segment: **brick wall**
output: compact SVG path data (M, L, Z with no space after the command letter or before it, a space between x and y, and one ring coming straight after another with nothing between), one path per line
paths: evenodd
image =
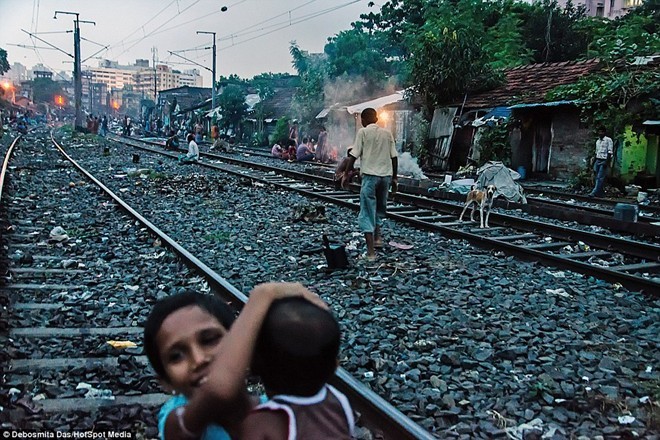
M595 147L595 139L592 131L588 128L580 128L579 111L574 108L560 107L553 113L552 128L553 132L552 145L552 149L550 161L550 174L559 179L567 180L579 172L585 165L586 159Z

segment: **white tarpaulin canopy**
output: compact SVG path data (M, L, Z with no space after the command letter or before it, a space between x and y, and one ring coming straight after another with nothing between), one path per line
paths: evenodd
M347 111L352 114L361 113L364 109L369 108L379 109L380 108L390 104L405 100L404 91L398 91L393 94L385 96L361 103L346 107Z

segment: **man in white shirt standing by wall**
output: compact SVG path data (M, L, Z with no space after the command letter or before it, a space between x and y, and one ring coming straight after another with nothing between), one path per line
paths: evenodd
M358 219L360 230L364 233L367 246L366 258L370 261L376 260L375 248L382 247L381 227L386 214L386 206L389 188L391 184L392 192L396 192L397 182L398 159L393 136L389 131L376 125L378 119L376 110L372 108L367 108L360 113L363 127L357 133L355 143L349 155L349 161L344 178L345 180L353 168L356 160L361 158L361 166L360 170L362 179L360 195L360 211ZM342 182L343 188L349 182Z
M587 195L590 197L602 197L605 195L603 189L608 166L613 154L613 143L612 139L606 136L606 130L604 126L600 126L598 129L598 138L596 142L595 162L593 167L595 175L595 188Z

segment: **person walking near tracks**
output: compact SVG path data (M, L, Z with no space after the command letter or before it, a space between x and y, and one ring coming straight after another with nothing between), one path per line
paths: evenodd
M595 185L593 190L587 195L590 197L603 197L605 193L603 189L609 163L613 155L613 143L612 139L606 136L606 130L604 126L600 126L598 129L598 138L596 141L595 159L593 167L595 175Z
M398 159L393 136L389 131L376 125L378 119L376 110L372 108L367 108L360 113L363 127L358 131L353 148L349 155L349 162L344 176L342 180L342 187L349 182L344 182L354 168L354 164L357 159L361 159L361 171L362 181L360 195L360 212L358 218L359 229L365 234L367 249L366 259L373 262L376 258L375 248L382 247L381 227L386 214L386 206L389 188L391 184L392 192L396 192L397 186L397 179Z

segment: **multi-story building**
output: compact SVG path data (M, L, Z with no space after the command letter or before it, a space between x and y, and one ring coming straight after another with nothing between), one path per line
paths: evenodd
M572 0L573 5L577 7L584 6L586 10L587 15L612 19L625 15L632 9L643 4L643 0ZM563 7L567 4L568 0L559 0L559 5Z
M155 99L155 92L187 85L192 86L202 86L202 78L198 70L191 70L183 72L172 70L168 65L157 65L155 70L149 66L149 61L143 59L130 66L119 65L116 61L103 60L98 67L86 67L86 75L91 76L89 83L93 84L102 83L106 85L108 90L121 90L128 86L132 87L133 91L141 94L147 99ZM86 87L83 80L83 94L85 94Z

